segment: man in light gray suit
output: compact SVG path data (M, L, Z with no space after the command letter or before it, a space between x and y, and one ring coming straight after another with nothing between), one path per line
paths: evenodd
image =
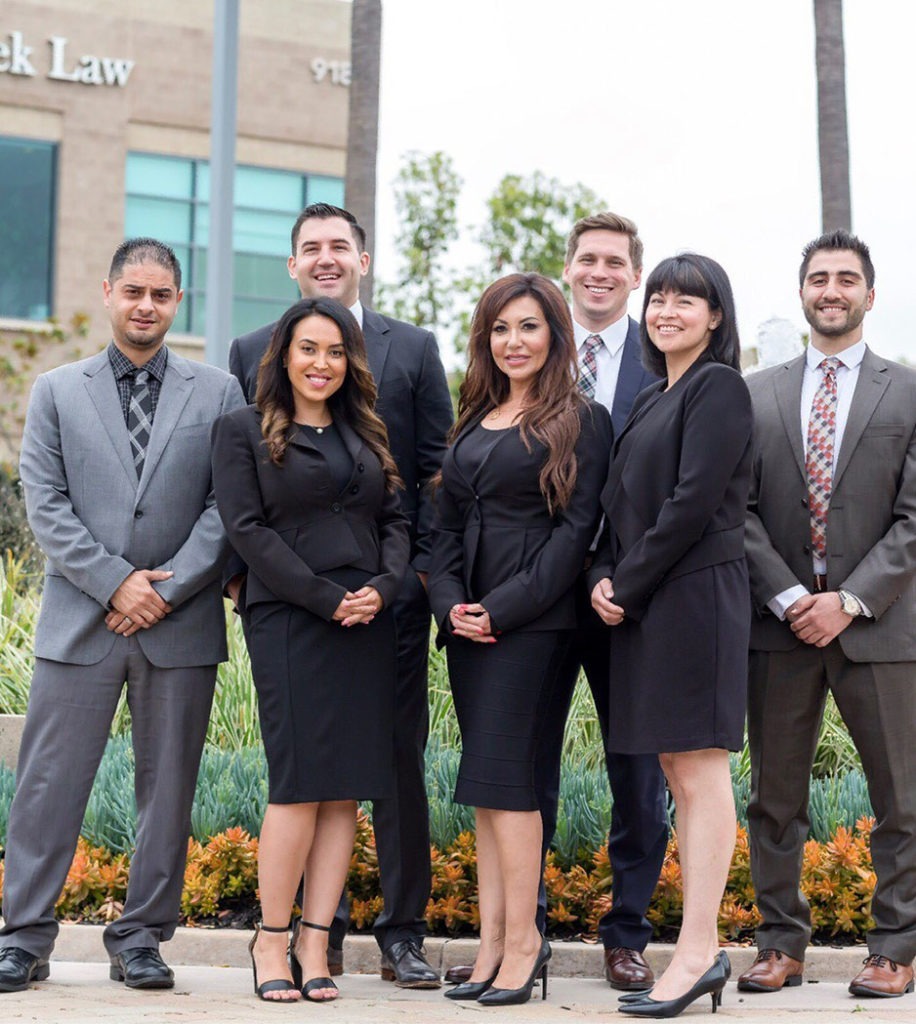
M219 662L227 657L220 573L229 549L215 505L210 480L210 426L217 416L244 404L238 382L222 370L189 361L169 351L164 342L182 297L179 262L170 248L152 239L133 239L118 247L103 288L114 340L103 353L39 376L31 394L20 462L30 524L48 562L35 643L36 660L18 770L17 790L9 814L0 941L0 991L19 991L49 976L48 961L58 930L53 911L72 858L86 806L121 691L126 683L136 767L137 837L123 915L104 930L113 979L135 988L171 988L174 975L158 954L159 943L172 937L177 922L194 790Z
M747 554L756 613L752 627L748 714L753 787L748 811L752 874L763 921L757 933L758 957L737 983L740 990L766 992L801 983L811 926L809 907L798 885L807 830L809 777L827 692L831 691L860 754L876 819L870 846L877 879L871 909L875 925L868 937L868 957L849 987L854 996L894 997L912 991L916 931L916 672L916 371L876 356L863 341L863 322L874 301L874 270L868 249L858 238L838 230L807 245L800 270L801 300L812 333L804 356L748 377L755 413L755 458L747 531Z

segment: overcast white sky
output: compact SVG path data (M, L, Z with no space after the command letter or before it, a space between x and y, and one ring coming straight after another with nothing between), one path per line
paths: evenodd
M681 249L693 249L719 259L732 278L745 345L753 342L759 323L775 315L804 326L796 291L800 247L821 232L812 0L561 0L463 0L383 0L383 44L376 270L383 278L394 272L391 239L396 226L390 187L403 152L444 150L466 182L460 211L466 237L484 220L484 201L504 174L542 171L566 183L583 182L608 201L608 207L636 219L646 246L646 268ZM914 296L916 220L916 134L913 130L916 72L913 50L916 6L900 0L845 0L845 32L854 229L870 246L877 271L876 304L866 321L866 339L878 353L916 362L916 323L908 307ZM473 253L466 247L458 254L465 263Z

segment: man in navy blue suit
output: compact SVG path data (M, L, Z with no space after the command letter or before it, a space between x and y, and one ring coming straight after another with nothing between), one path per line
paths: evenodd
M427 330L384 316L360 304L359 285L369 266L365 232L348 210L318 202L304 209L292 227L288 271L303 297L328 296L344 303L362 325L370 368L378 390L377 411L386 425L391 449L405 485L401 505L410 522L412 572L408 573L393 607L398 633L398 682L395 727L396 795L373 803L373 815L384 907L373 928L382 953L382 977L404 988L438 988L440 975L427 963L423 950L426 905L430 894L430 842L424 759L429 724L427 666L430 613L425 588L429 561L432 497L427 484L440 467L453 414L450 394L434 336ZM275 324L269 324L231 342L229 369L240 381L249 403L255 399L258 368ZM343 900L330 933L328 957L331 975L342 973L342 944L349 916ZM231 597L245 606L241 584L244 565L232 566L237 575L226 585Z
M641 282L643 246L633 221L606 211L577 221L569 236L563 278L570 288L581 391L610 410L615 436L622 430L637 394L656 380L642 365L637 322L627 315L628 298ZM637 990L650 988L655 978L642 954L653 932L645 915L663 864L668 835L664 778L656 755L626 755L605 753L613 804L608 850L613 874L613 908L599 921L599 936L603 944L606 978L614 989ZM609 714L609 632L592 610L583 576L578 585L579 628L557 690L553 712L546 718L553 731L543 738L538 768L546 851L556 827L562 739L569 706L580 668L584 669L605 741Z

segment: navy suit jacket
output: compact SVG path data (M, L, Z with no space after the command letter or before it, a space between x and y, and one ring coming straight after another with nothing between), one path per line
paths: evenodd
M615 438L621 434L637 395L659 379L643 366L641 359L642 352L638 322L630 316L621 362L611 413L611 417Z
M390 448L406 488L401 495L402 508L410 521L411 563L416 572L429 572L432 507L428 484L440 467L446 448L446 436L453 420L451 397L435 338L431 332L385 316L363 307L363 328L369 365L378 390L377 411L387 426ZM239 379L249 403L254 403L259 365L268 345L275 324L270 324L233 340L229 355L229 371Z

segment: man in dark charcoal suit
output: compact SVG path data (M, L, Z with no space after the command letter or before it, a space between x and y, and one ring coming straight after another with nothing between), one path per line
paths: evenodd
M863 322L874 301L874 269L867 245L839 230L816 239L804 249L799 291L811 336L805 355L748 377L755 415L755 449L746 542L755 615L752 623L748 707L752 784L748 813L752 874L761 916L756 963L738 980L738 989L766 993L801 984L811 927L810 908L798 885L807 833L810 772L828 690L832 693L860 755L876 819L870 842L876 878L867 958L849 988L855 996L896 997L913 990L916 937L916 628L916 371L877 356L863 341Z
M184 359L167 348L165 339L182 297L180 267L172 249L152 239L131 239L117 249L103 288L113 339L105 351L39 376L31 392L20 462L30 524L47 561L35 646L35 665L7 837L0 951L0 992L20 991L49 976L48 959L59 929L53 911L72 860L87 802L121 692L126 684L134 752L137 834L123 914L105 928L104 943L111 960L110 977L133 988L171 988L174 975L159 955L159 944L171 938L177 923L197 773L208 723L218 664L227 654L221 580L229 546L215 506L210 473L210 426L218 416L244 404L238 383L222 370Z
M398 686L395 727L397 795L393 799L374 802L373 813L384 907L373 928L382 953L382 977L404 987L439 987L439 976L424 957L425 911L431 887L429 820L423 760L428 733L427 661L430 614L425 588L429 562L432 509L427 484L440 467L452 418L451 398L434 336L428 331L381 315L359 304L359 280L367 272L370 258L365 249L366 234L349 212L327 204L312 204L301 213L292 229L288 270L304 297L330 296L349 307L363 327L369 364L378 389L377 409L387 427L392 452L405 485L403 507L410 520L413 572L408 574L393 608L398 631ZM229 368L241 383L250 403L255 401L257 370L273 329L273 323L232 341ZM329 938L329 964L332 975L342 972L342 945L348 922L347 904L343 900ZM236 577L227 588L237 600L241 579Z
M657 379L642 366L638 324L627 315L628 298L640 284L643 248L635 222L607 211L576 222L568 239L564 279L570 288L581 388L586 396L608 407L616 436L621 431L637 394ZM613 875L613 907L599 922L607 981L618 990L639 990L651 987L654 977L642 954L653 932L645 914L663 864L668 835L664 778L656 755L607 754L606 764L613 798L613 813L608 846ZM563 733L580 667L584 667L605 741L609 709L609 631L593 611L584 572L577 584L578 631L555 693L553 707L547 717L549 731L542 737L536 769L543 821L544 850L548 850L556 828ZM460 981L470 976L470 967L451 968L445 980ZM546 898L542 885L537 923L543 933L546 921Z

